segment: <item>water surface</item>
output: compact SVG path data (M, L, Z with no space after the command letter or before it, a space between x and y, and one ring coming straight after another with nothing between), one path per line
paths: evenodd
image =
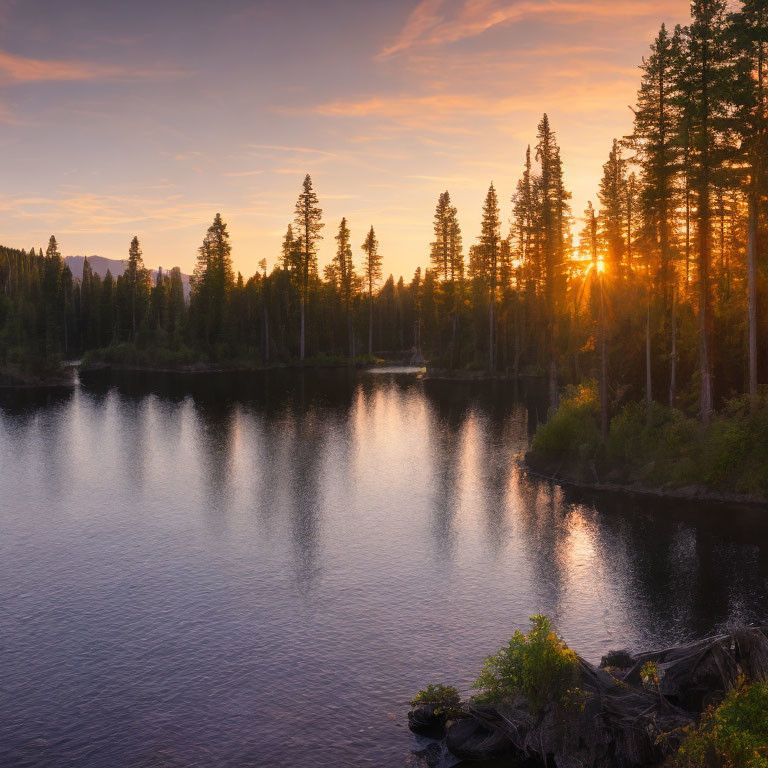
M417 743L405 725L406 701L427 682L451 682L468 691L483 661L534 613L548 613L571 646L594 662L610 647L647 648L701 636L733 622L765 619L768 591L768 530L763 513L623 499L578 497L523 475L514 462L542 410L539 386L517 391L509 384L425 381L413 374L328 372L204 376L130 375L91 377L72 394L39 397L25 392L0 401L0 765L74 768L182 766L406 766Z

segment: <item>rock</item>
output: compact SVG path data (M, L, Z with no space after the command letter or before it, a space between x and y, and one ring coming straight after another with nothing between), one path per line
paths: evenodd
M507 737L500 732L488 729L480 722L474 718L465 718L452 723L447 733L446 744L451 753L465 760L480 761L494 760L512 756L513 752L511 743Z
M419 759L421 765L425 766L425 768L438 768L442 760L442 749L440 744L435 742L426 746L424 749L418 750L413 752L414 756Z
M411 731L420 735L436 738L442 737L445 733L446 715L441 706L432 704L422 704L414 707L408 714L408 726Z
M633 666L636 660L632 656L627 650L622 649L618 650L611 650L602 657L599 667L604 669L608 667L620 669L627 669Z

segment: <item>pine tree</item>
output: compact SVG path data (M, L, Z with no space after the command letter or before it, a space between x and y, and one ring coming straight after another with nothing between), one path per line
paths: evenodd
M556 409L558 399L557 376L557 360L556 315L563 281L563 267L567 252L567 240L570 209L568 203L571 195L565 191L560 150L546 113L539 124L537 132L536 158L540 164L541 172L538 180L539 218L539 228L547 322L546 343L549 361L549 390L551 407Z
M732 29L734 34L737 60L735 98L737 132L741 141L741 161L745 167L744 184L746 189L748 205L747 274L748 311L747 322L748 344L748 389L752 411L757 409L758 379L757 271L761 258L762 244L759 237L760 214L765 212L764 201L767 193L765 176L768 151L768 101L765 83L768 65L768 7L765 0L745 0L740 11L732 16Z
M136 333L136 315L137 297L143 286L145 280L148 276L144 267L143 256L137 236L134 236L129 247L129 253L124 277L127 282L131 299L132 337L135 341Z
M228 303L234 283L234 272L232 264L230 238L226 225L223 221L221 215L217 213L198 251L198 257L192 280L192 300L204 343L209 346L214 346L223 340L223 332L227 317Z
M586 254L589 258L594 269L598 268L598 218L595 212L592 202L588 201L587 207L584 212L584 226L580 234L580 242L579 244L582 257Z
M712 196L717 174L722 167L728 147L721 139L729 109L727 96L732 75L730 47L726 37L726 0L693 0L691 6L692 24L684 30L684 57L680 71L680 80L686 84L690 118L684 138L689 149L691 184L695 198L698 265L700 410L702 421L709 424L713 407L712 358L712 291L711 287L712 217Z
M449 279L451 283L461 282L464 278L464 265L463 242L461 230L458 219L458 214L456 206L451 206L448 213L449 226L448 249L450 269Z
M334 263L338 277L339 287L343 304L346 310L349 341L349 355L351 359L355 359L355 350L354 329L352 319L352 304L356 281L350 237L350 231L347 225L347 221L345 217L340 222L338 232L335 238L337 245L337 249Z
M300 277L299 285L300 295L300 358L303 362L305 355L305 323L306 305L309 291L310 279L315 277L317 273L317 244L322 237L320 233L324 225L322 221L322 210L319 206L317 196L313 188L311 177L307 173L303 183L303 187L296 204L294 220L301 242L300 260L298 265Z
M496 294L499 278L501 235L500 213L497 195L493 183L490 184L483 206L481 226L480 243L485 275L489 291L489 369L492 373L495 369L495 312Z
M676 123L680 116L676 101L675 78L676 65L679 59L679 37L671 38L663 24L651 48L650 56L643 60L641 85L638 93L634 124L633 141L642 174L641 206L646 248L652 248L657 254L657 277L664 300L664 307L668 305L670 288L672 281L673 213L677 203L675 180L680 153L675 134Z
M537 181L532 171L531 151L530 144L526 151L525 161L523 174L517 185L516 191L512 198L513 212L512 230L511 234L514 244L513 249L516 257L522 265L524 280L536 287L541 283L542 273L536 237L537 232L538 202L536 193Z
M44 270L41 313L45 316L43 322L45 330L43 355L45 359L50 360L60 350L62 335L62 306L63 300L61 279L62 265L61 256L55 236L51 234L44 260Z
M603 166L603 175L600 183L598 196L601 204L600 221L600 238L607 257L607 262L613 275L619 275L622 271L625 263L626 243L624 236L626 184L626 177L619 142L614 138L608 160Z
M364 273L364 278L367 289L369 301L369 355L373 355L373 291L375 286L382 276L382 260L378 250L379 245L372 225L361 248L365 252Z
M297 242L293 232L293 227L289 223L286 233L283 238L281 250L281 264L283 269L296 277L296 283L298 287L299 265L299 259L300 255L296 246Z

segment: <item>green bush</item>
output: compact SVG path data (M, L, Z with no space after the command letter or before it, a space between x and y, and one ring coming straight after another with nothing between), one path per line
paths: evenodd
M598 425L599 405L596 386L589 382L579 387L569 388L558 409L547 422L539 426L535 434L531 448L531 457L566 461L585 460L593 458L597 453L600 443L600 433Z
M132 343L124 342L101 349L88 351L83 358L82 365L86 367L98 363L107 363L117 365L148 367L166 367L170 368L193 364L200 361L200 356L188 347L182 345L177 348L156 347L142 348Z
M460 695L456 688L441 684L434 685L430 684L426 689L420 690L416 696L411 701L411 705L414 706L421 704L435 704L446 707L454 707L460 705Z
M649 411L644 403L629 403L612 419L607 440L602 443L597 426L599 404L594 385L588 384L569 392L552 418L537 429L529 456L533 465L558 462L573 474L593 478L586 470L590 462L595 461L600 474L618 482L638 482L651 487L678 487L698 485L725 492L768 496L768 397L761 398L754 413L746 396L730 400L705 429L697 419L677 410L654 403Z
M704 713L698 728L690 728L680 748L670 764L671 768L768 768L768 681L749 684L742 678L718 708L711 708Z
M481 674L474 686L483 691L477 699L491 702L500 700L518 692L525 696L533 713L538 714L548 702L567 707L571 702L580 700L580 690L577 686L579 678L579 661L576 655L552 629L548 617L536 614L530 618L533 626L527 635L517 631L508 644L495 655L489 656L486 660Z

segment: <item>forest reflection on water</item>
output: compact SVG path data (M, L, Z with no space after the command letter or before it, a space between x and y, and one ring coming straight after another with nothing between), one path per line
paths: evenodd
M700 636L732 622L765 619L768 592L768 527L761 512L576 494L523 475L515 462L544 408L538 386L425 380L412 374L331 371L191 376L105 373L89 378L73 394L5 398L0 404L3 501L0 523L0 636L3 670L0 763L4 765L95 766L176 766L406 765L414 742L405 725L406 700L423 684L443 680L468 689L484 658L535 612L547 613L574 649L593 661L610 647L644 648Z

